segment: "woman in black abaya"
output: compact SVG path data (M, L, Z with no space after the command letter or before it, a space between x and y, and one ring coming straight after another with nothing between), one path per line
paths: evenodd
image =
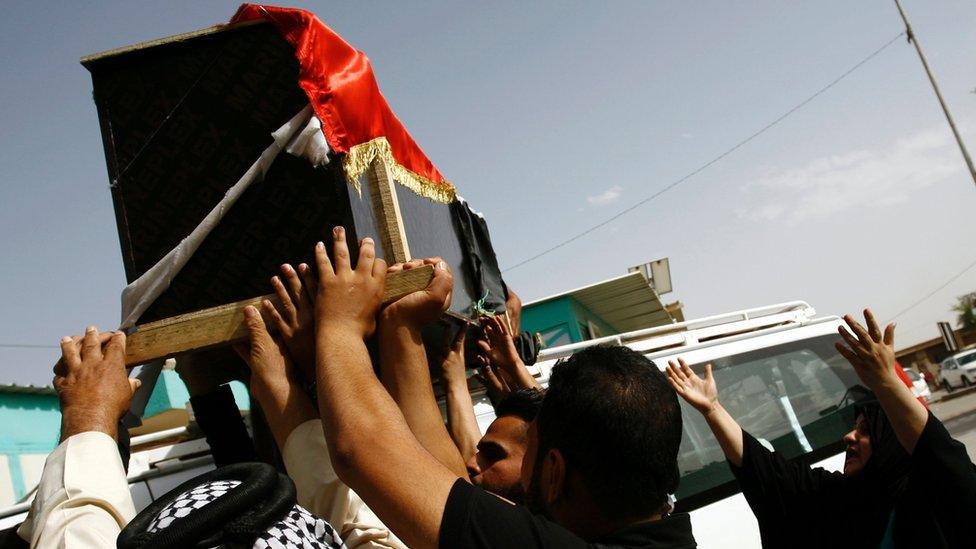
M870 311L865 311L867 330L847 315L845 319L855 335L840 327L846 345L838 344L838 349L876 396L878 401L857 406L855 428L845 436L846 458L842 474L787 461L776 452L772 452L739 426L721 405L710 365L705 368L704 377L699 377L681 360L670 363L667 374L676 392L703 415L721 446L749 504L757 518L764 547L856 547L860 548L919 547L968 547L971 542L970 524L976 519L976 470L962 444L950 437L944 426L919 403L896 374L893 347L894 326L890 324L882 335Z

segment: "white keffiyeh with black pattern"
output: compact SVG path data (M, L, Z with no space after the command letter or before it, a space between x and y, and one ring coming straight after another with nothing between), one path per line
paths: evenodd
M252 547L256 549L337 549L345 547L337 532L325 521L314 516L305 509L296 504L286 516L271 526L255 540ZM185 517L222 496L241 483L236 480L219 480L205 483L181 494L171 503L162 509L151 522L148 531L157 532L166 528L178 519Z

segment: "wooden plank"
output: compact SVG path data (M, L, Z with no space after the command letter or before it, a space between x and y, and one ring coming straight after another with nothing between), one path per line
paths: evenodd
M136 326L127 338L126 363L129 367L155 360L226 345L246 339L247 333L244 324L244 308L249 305L257 306L265 299L276 301L272 294L190 313ZM427 265L413 269L397 272L387 276L383 303L390 303L410 293L424 289L433 277L433 266Z
M385 260L390 264L406 262L411 259L410 252L404 229L404 225L393 178L388 166L381 158L377 157L371 164L367 172L369 191L379 232L379 237L386 255Z

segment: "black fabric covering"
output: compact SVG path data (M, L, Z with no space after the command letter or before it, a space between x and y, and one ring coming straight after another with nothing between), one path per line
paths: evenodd
M206 394L194 396L190 398L196 421L204 434L217 467L238 463L256 461L257 457L252 440L249 435L229 385L225 384Z
M308 98L298 84L299 68L294 49L271 24L239 25L85 60L91 73L126 277L131 282L146 272L188 235L272 142L271 134L308 105ZM342 224L348 231L351 257L358 256L357 240L369 236L376 240L378 257L384 255L369 192L350 192L340 154L333 154L329 165L314 169L306 159L280 153L262 180L253 182L139 321L148 322L268 293L268 278L283 262L311 262L314 244L323 238L331 254L331 229ZM441 256L456 273L451 312L472 319L469 306L490 288L490 310L500 311L499 275L483 220L464 220L473 256L462 252L461 233L452 223L462 213L455 206L434 202L398 184L396 188L406 235L414 258ZM482 293L475 295L473 279L481 280Z
M255 24L127 51L85 62L91 72L127 281L136 280L189 234L272 142L271 134L308 105L308 99L298 84L299 69L293 48L271 24ZM315 241L330 237L332 227L340 223L356 235L349 210L348 186L340 162L314 169L306 159L280 153L262 181L256 181L237 201L159 298L145 312L140 320L146 322L266 294L269 277L282 262L310 261Z
M963 445L951 439L940 422L931 415L912 456L908 456L896 438L890 424L877 404L860 406L857 413L864 415L872 442L872 456L860 474L851 476L786 461L779 453L771 452L745 431L743 467L730 466L759 523L763 547L879 547L891 521L895 547L966 547L970 534L966 525L976 513L976 474Z
M119 534L117 545L120 549L134 549L198 547L213 547L223 544L241 544L249 546L255 538L288 514L296 503L296 490L293 482L270 466L262 463L241 463L220 468L194 478L171 490L141 511ZM242 483L206 506L184 517L164 530L149 532L149 527L160 512L184 493L204 483L221 480L237 480Z
M486 311L501 313L505 312L505 303L506 293L486 222L483 218L472 211L465 201L457 200L451 204L451 211L456 228L461 236L466 261L471 268L466 270L473 278L471 283L479 300L483 298L482 308Z

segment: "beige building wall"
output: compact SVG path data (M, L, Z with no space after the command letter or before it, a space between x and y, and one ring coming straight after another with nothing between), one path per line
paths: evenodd
M9 467L8 459L6 455L0 455L0 508L15 504L14 493Z

